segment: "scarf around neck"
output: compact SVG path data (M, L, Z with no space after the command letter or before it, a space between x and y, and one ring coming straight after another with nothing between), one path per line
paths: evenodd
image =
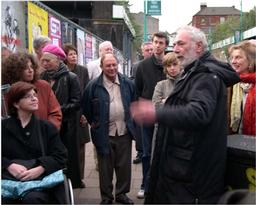
M256 136L256 74L255 72L253 73L241 74L240 76L241 82L247 83L251 85L250 86L248 90L248 94L246 99L245 104L243 116L243 129L242 127L243 134Z

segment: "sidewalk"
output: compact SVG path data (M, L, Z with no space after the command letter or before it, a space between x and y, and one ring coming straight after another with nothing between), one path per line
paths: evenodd
M82 189L74 189L75 204L99 204L101 201L99 188L99 184L98 173L95 169L95 165L93 153L93 145L91 142L86 144L86 151L85 166L84 181L86 185L86 188ZM141 184L142 178L142 167L141 163L136 165L132 163L132 172L131 189L129 193L127 194L134 202L134 204L143 204L144 200L142 199L137 199L136 195L139 190ZM134 159L136 155L135 144L134 140L133 142L132 149L132 159ZM115 203L115 201L112 202Z

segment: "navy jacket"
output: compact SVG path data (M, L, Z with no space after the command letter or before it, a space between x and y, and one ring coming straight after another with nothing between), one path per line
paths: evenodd
M91 133L92 141L94 144L98 153L104 154L108 154L110 145L109 144L109 107L110 101L108 92L103 84L103 73L99 77L89 82L87 86L83 95L82 102L83 114L86 116L87 120L91 126ZM134 123L131 118L129 109L131 102L136 101L136 94L134 85L130 79L119 73L118 76L120 84L121 94L125 115L125 120L127 129L130 135L134 137Z

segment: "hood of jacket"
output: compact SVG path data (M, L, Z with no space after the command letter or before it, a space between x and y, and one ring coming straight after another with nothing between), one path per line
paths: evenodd
M230 64L216 60L212 54L208 51L206 51L202 56L190 65L185 68L185 72L189 70L191 67L191 71L194 70L194 72L211 72L217 74L223 81L226 85L228 87L233 85L239 82L240 81L240 77L239 76L236 72L231 66Z

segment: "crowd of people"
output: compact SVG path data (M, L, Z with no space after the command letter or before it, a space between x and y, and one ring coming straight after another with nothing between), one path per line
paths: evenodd
M99 46L99 58L84 65L79 65L77 49L74 45L67 43L61 47L54 45L48 37L40 36L33 41L35 55L22 51L12 53L2 48L2 85L10 84L10 90L4 95L9 117L2 120L2 180L12 180L20 183L43 179L59 170L67 169L67 177L71 180L73 188L85 188L84 176L86 143L92 141L95 148L95 159L99 176L101 204L111 204L115 201L122 204L134 204L127 195L131 187L132 140L135 140L137 154L132 163L142 163L142 180L137 197L149 204L203 203L207 204L218 203L221 197L226 192L225 171L227 156L227 134L240 134L256 136L256 73L256 45L254 41L244 41L229 48L229 62L220 62L209 51L205 34L197 28L190 26L185 26L178 29L174 42L173 52L164 54L170 40L165 32L157 32L152 37L152 42L144 42L141 47L143 56L142 60L133 65L130 78L122 74L122 67L113 51L113 44L109 41L104 41ZM63 186L59 183L53 187L29 190L21 196L21 203L62 203ZM3 203L10 203L15 199L2 196ZM114 186L113 182L113 174L117 178Z

